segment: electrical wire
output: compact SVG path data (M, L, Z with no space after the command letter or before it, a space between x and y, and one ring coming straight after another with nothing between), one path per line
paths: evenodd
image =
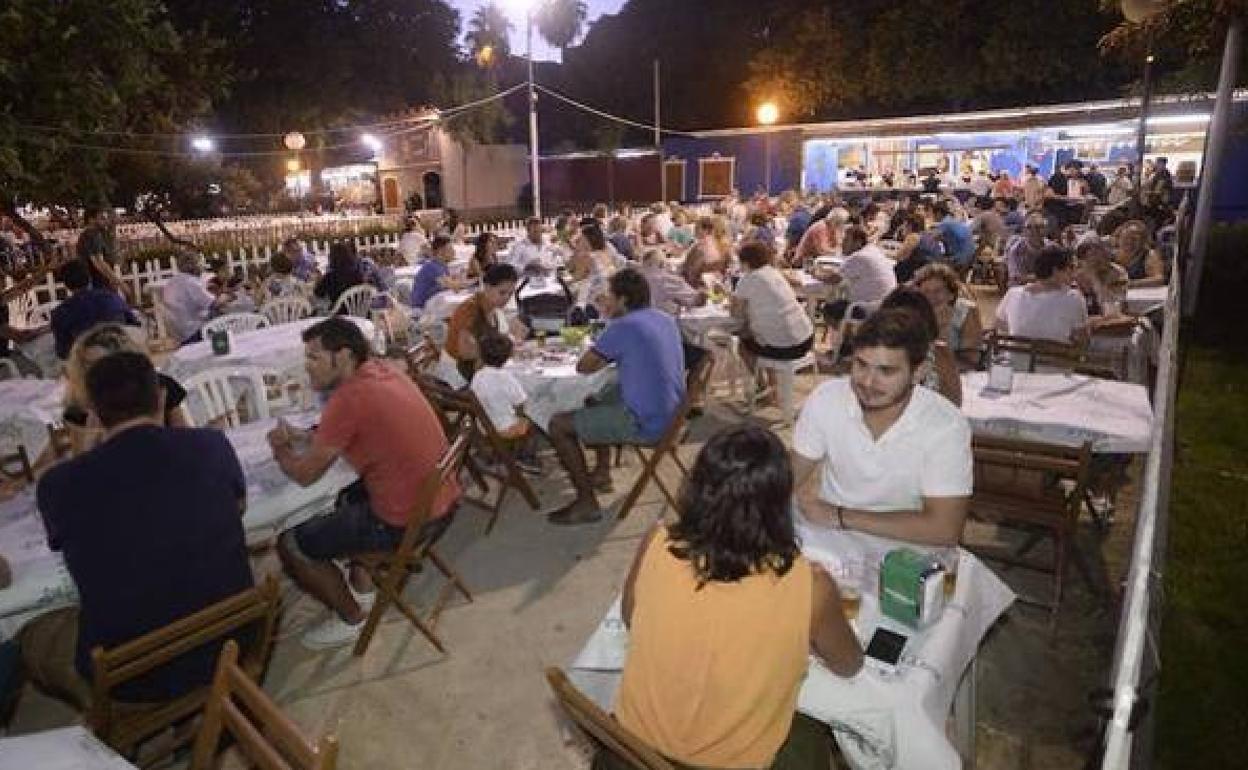
M665 129L608 113L577 101L536 83L534 85L536 89L556 99L581 110L612 121L653 132L657 128L661 133L678 136L695 137L693 133L669 129Z

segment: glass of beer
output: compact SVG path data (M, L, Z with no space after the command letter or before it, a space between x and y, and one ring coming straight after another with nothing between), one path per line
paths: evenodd
M937 558L946 571L944 586L946 603L952 602L955 597L960 557L960 551L958 546L942 549Z
M855 620L859 615L862 601L862 586L864 575L864 566L862 560L847 559L840 564L835 576L841 599L842 609L847 619L851 621Z

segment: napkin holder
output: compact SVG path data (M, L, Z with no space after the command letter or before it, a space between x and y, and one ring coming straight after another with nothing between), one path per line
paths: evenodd
M224 356L229 354L232 349L232 334L229 330L223 329L211 331L208 334L210 343L213 354L217 356Z
M927 556L908 548L893 549L884 556L879 573L879 603L881 612L884 616L916 629L923 628L938 619L945 605L944 581L945 577L944 567Z
M1012 391L1014 370L1009 361L995 362L989 367L988 374L987 390L1008 395Z

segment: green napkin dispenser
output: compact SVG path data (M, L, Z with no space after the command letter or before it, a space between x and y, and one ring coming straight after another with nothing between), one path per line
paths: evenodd
M939 618L945 603L944 582L946 570L929 556L908 548L901 548L890 551L884 556L879 573L879 602L882 615L917 629L925 626Z

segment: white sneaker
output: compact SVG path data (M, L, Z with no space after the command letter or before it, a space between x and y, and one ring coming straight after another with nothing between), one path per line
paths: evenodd
M313 650L323 650L338 647L352 643L357 639L365 624L363 620L353 625L346 622L335 614L331 614L330 618L305 632L300 639L303 647Z
M366 615L371 611L375 603L376 597L376 591L364 592L358 592L351 586L350 581L347 581L347 586L353 598L362 611Z

